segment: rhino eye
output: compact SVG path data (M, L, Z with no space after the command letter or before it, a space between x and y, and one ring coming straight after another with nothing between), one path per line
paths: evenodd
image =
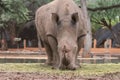
M57 25L60 25L61 23L61 21L59 21L58 20Z
M58 21L57 26L58 29L61 28L62 24L61 25L61 21Z
M76 23L76 21L72 20L71 22L74 26Z

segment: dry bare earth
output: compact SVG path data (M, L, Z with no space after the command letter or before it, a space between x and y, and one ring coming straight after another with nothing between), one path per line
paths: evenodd
M120 80L120 73L113 73L107 74L103 76L100 77L100 76L89 77L87 78L80 76L75 76L73 73L73 76L67 76L67 74L62 75L56 74L53 75L45 73L40 73L34 72L36 73L22 72L0 72L0 80Z

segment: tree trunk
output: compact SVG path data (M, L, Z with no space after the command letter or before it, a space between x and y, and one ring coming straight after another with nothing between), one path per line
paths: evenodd
M12 20L11 20L6 24L8 24L8 28L7 29L9 33L11 45L10 44L11 47L16 44L14 40L14 39L16 36L17 35L16 30L16 22Z
M2 37L1 42L1 50L7 50L8 49L6 40L5 39L5 34L3 30L1 37Z
M80 0L82 12L83 12L84 20L85 21L84 24L86 28L87 34L85 38L84 44L83 55L86 54L90 53L90 50L92 46L92 42L91 29L90 17L88 16L87 7L86 8L87 4L86 6L86 0Z
M3 40L2 38L1 43L1 50L5 51L6 50L8 49L7 44L4 38Z

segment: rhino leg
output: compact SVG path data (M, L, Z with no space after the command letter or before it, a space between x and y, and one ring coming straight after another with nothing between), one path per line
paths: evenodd
M79 68L81 67L80 64L80 63L77 58L79 54L79 51L82 49L80 48L84 46L83 45L85 37L82 37L82 38L78 40L78 50L76 56L75 54L75 59L73 59L73 65L72 63L71 68L75 67L76 68L80 67ZM75 61L74 62L74 60L75 60Z
M47 65L52 65L53 63L52 64L53 56L52 51L49 45L50 44L44 43L44 47L45 47L48 58L46 62Z
M58 68L59 64L59 57L57 49L57 42L54 38L50 37L48 37L48 40L52 51L53 57L53 62L52 60L53 64L53 67Z
M71 62L67 67L66 69L73 70L75 70L81 67L79 62L77 58L79 54L80 48L81 50L81 45L80 45L78 50L77 53L72 56L70 62Z
M75 64L80 67L81 67L80 64L79 60L77 58L79 54L79 51L78 53L75 57Z
M77 55L74 55L72 59L71 57L71 62L68 66L67 69L72 70L76 70L76 69L80 68L80 66L77 60Z

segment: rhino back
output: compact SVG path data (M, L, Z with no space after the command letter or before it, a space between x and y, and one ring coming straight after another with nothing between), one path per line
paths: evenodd
M51 5L55 2L52 2L48 4L41 7L36 11L36 15L35 20L37 30L40 35L40 36L43 41L46 37L46 35L49 29L52 25L51 26L52 21L51 23L51 17L50 13L54 12L54 8L53 10L54 6L55 5ZM52 9L52 7L53 7L53 8Z
M41 37L45 38L46 34L53 34L51 35L56 36L56 32L55 32L56 30L54 29L56 29L52 21L51 16L52 13L57 13L59 15L60 19L65 17L66 15L66 11L67 11L69 15L73 15L72 14L77 12L79 16L79 20L81 20L80 23L80 28L79 26L77 30L81 30L81 28L83 28L82 30L86 29L85 28L83 22L84 21L83 18L82 13L80 9L75 3L73 0L55 0L53 1L52 2L45 5L39 8L36 13L36 24L37 28L40 33L38 34L41 34ZM78 34L82 34L80 32L82 31L78 31ZM82 32L84 32L83 30Z

